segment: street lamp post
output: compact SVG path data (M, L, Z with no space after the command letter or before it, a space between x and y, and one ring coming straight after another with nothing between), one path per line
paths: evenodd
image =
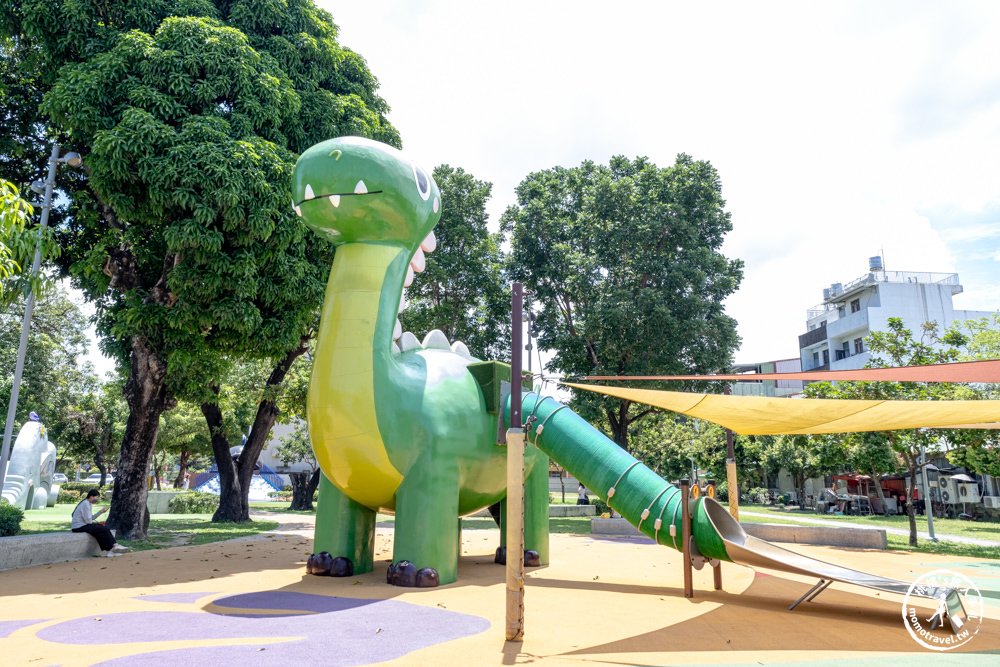
M34 290L29 288L21 330L21 334L10 399L4 431L2 449L0 453L0 494L2 492L9 461L11 442L29 334L31 317L35 303ZM49 160L48 176L44 184L32 183L32 190L39 194L44 194L41 216L39 234L29 278L34 279L40 269L42 236L48 224L57 168L59 163L64 162L74 167L80 166L82 159L78 153L71 152L60 158L60 146L54 143Z

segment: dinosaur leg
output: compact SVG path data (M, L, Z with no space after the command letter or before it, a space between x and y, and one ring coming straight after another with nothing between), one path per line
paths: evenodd
M549 483L548 456L543 454L534 447L530 445L526 454L534 458L534 464L525 481L525 563L530 566L549 565Z
M387 581L393 585L427 587L452 583L457 580L458 546L458 484L459 476L457 464L454 458L425 456L409 469L396 494L395 540L393 550L394 565L390 566Z
M525 565L529 567L549 564L549 521L548 512L549 502L547 457L533 447L529 447L526 455L536 456L536 461L525 481L525 519L524 523ZM495 563L506 564L506 534L508 506L506 497L500 501L500 544L495 555Z
M376 513L349 498L322 474L320 482L314 543L314 553L307 562L307 573L328 576L351 576L372 571L374 564L374 538Z

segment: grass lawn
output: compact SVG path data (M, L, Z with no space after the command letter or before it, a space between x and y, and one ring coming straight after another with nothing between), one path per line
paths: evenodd
M772 506L740 504L741 510L763 513L793 521L797 518L821 519L839 522L849 525L862 525L909 530L909 520L905 515L885 516L878 515L868 516L838 516L825 514L821 515L808 510L783 510ZM993 540L1000 540L1000 523L963 521L958 519L934 518L935 534L977 538ZM923 515L916 518L918 531L927 532L927 520ZM754 517L747 517L748 521Z
M196 545L249 536L274 529L278 526L278 522L261 520L246 524L212 524L210 514L151 514L147 540L122 540L121 543L138 551L163 548L180 545ZM21 526L21 534L34 534L69 531L72 513L77 504L59 504L52 508L26 511Z

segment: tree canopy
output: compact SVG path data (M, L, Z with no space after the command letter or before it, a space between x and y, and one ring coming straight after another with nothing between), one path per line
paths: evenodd
M531 174L517 186L517 203L504 213L501 228L511 234L510 274L534 292L533 302L539 310L537 324L539 346L555 352L551 364L569 376L608 375L701 374L725 371L739 342L735 321L725 313L722 301L736 290L742 278L742 261L728 259L719 251L725 235L733 227L722 196L719 176L710 163L681 154L669 168L659 168L644 158L614 157L608 166L587 161L574 168L559 167ZM588 421L603 415L617 444L627 448L629 425L650 413L650 409L620 399L577 393L572 406Z
M285 371L271 375L280 383L294 358L304 352L322 296L332 250L298 223L289 203L289 176L298 153L316 142L345 134L362 135L399 146L399 136L385 118L389 108L377 93L378 84L359 55L339 45L332 17L310 0L263 1L259 0L129 0L108 4L26 0L0 8L0 22L23 68L13 80L33 79L43 95L40 117L26 124L33 112L27 108L11 122L22 130L18 144L28 156L49 137L84 155L84 174L71 178L67 213L57 226L64 252L58 263L97 306L97 327L103 350L129 369L124 391L130 410L119 461L116 491L108 521L125 539L145 536L145 484L162 412L174 406L178 396L210 402L221 357L269 360ZM273 422L274 411L266 406L261 415Z

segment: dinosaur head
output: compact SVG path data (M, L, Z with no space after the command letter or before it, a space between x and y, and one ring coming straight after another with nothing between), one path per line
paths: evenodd
M292 182L292 205L307 226L336 245L352 243L374 243L400 245L415 253L419 244L431 251L434 244L432 230L440 217L441 197L437 184L427 172L396 149L385 144L360 137L343 137L316 144L302 154L295 165Z

